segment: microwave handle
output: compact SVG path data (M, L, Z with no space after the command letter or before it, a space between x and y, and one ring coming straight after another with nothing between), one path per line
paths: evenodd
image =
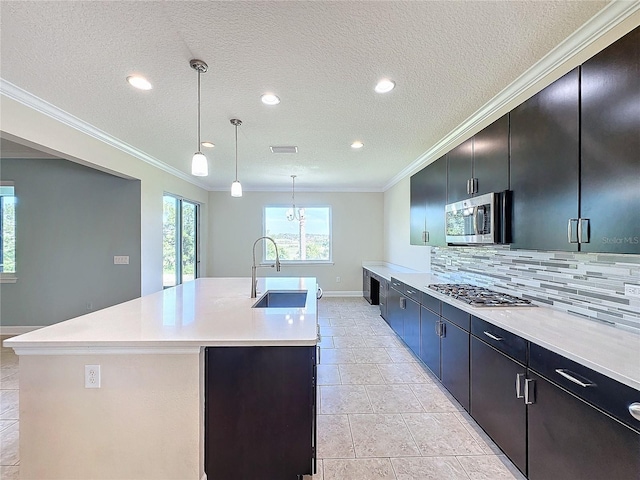
M473 221L474 231L477 236L481 233L481 230L484 231L485 225L486 220L485 215L486 210L484 206L475 206L473 214ZM482 213L482 222L479 221L480 213Z

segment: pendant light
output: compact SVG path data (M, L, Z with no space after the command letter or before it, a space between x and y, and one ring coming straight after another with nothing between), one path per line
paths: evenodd
M201 131L200 124L200 79L201 73L206 73L208 69L208 66L203 60L193 59L190 62L190 67L197 71L198 75L198 95L197 128L197 150L192 159L192 175L197 176L208 176L208 162L206 156L200 151L201 145L200 135Z
M287 211L286 216L287 220L291 221L295 220L300 221L304 220L304 208L296 209L295 200L295 181L296 175L291 175L292 181L292 202L293 206Z
M235 180L231 186L231 197L242 197L242 188L241 184L238 179L238 128L242 123L242 121L238 119L231 119L230 123L235 126Z

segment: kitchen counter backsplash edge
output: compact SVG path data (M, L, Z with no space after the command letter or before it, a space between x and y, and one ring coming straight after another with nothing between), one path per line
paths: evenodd
M528 299L539 305L562 311L597 322L605 323L640 334L640 299L625 294L625 284L640 285L640 255L599 253L531 251L527 250L513 250L507 245L432 247L431 252L431 272L446 278L449 283L469 283L512 294Z
M498 307L494 308L474 307L428 288L430 283L445 283L450 281L443 276L432 273L395 273L393 278L449 304L536 344L577 362L635 389L640 391L640 334L611 326L547 307Z

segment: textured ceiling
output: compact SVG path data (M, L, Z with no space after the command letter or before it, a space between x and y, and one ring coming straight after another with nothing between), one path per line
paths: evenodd
M379 189L598 12L608 1L320 1L199 1L1 1L0 77L166 164L188 173L196 145L196 73L188 66L191 57L207 61L210 71L202 76L202 138L216 143L216 148L203 150L210 160L210 176L202 180L211 189L229 188L234 176L234 128L228 120L239 117L244 123L239 129L239 177L245 189L289 187L291 174L297 174L297 188ZM155 88L145 93L131 88L124 79L134 73L144 74ZM377 79L391 77L398 87L382 96L372 91ZM269 150L269 145L298 145L298 155L273 155ZM270 108L260 102L261 93L272 92L281 97L281 104ZM353 140L362 140L366 147L356 152L349 147Z

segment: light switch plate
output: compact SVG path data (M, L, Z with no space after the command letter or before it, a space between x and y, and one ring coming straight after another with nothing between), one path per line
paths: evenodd
M123 255L119 256L114 256L114 264L124 265L128 265L129 263L129 256L126 256Z

